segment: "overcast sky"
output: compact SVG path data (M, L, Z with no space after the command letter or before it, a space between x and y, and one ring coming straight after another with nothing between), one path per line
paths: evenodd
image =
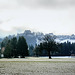
M36 32L39 31L45 33L53 33L57 35L62 34L60 35L65 34L75 34L75 0L0 0L0 37L3 37L10 34L15 34L23 32L27 29L27 30L31 29L29 30L34 31Z

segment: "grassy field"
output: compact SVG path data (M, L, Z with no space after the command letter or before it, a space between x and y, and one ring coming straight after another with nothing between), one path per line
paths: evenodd
M75 58L58 58L60 59L56 58L51 59L45 58L40 58L30 57L32 58L18 59L0 59L0 75L75 75Z

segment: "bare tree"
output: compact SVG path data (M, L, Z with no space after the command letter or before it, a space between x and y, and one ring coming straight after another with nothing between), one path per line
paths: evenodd
M51 51L57 50L57 43L55 41L55 36L47 35L45 35L43 45L43 49L47 50L48 52L49 59L51 59L51 53L50 55Z

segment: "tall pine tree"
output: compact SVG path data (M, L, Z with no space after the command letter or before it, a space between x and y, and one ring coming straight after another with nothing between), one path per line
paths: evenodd
M17 39L18 38L14 37L11 39L12 51L12 57L15 57L16 59L17 55Z
M24 37L22 36L20 37L19 37L17 45L17 48L18 56L21 56L23 59L24 57L29 55L28 50L28 46Z
M5 48L4 55L5 58L11 58L12 56L11 57L12 52L11 49L12 51L12 46L10 40L9 40Z

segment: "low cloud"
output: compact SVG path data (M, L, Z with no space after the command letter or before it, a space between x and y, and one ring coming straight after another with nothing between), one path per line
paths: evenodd
M28 7L34 7L34 8L38 7L41 8L39 7L46 8L44 7L48 8L57 7L61 8L59 7L64 7L75 6L75 0L17 0L17 2L21 5Z
M27 29L33 30L37 31L36 30L44 32L51 32L55 31L57 33L61 32L60 33L63 31L64 28L64 32L62 33L69 32L67 33L71 32L71 34L74 30L75 18L75 0L0 0L0 32L2 36L5 35L5 36L10 34L14 34L22 32ZM45 9L47 8L48 10ZM66 9L69 8L71 9Z
M4 21L0 21L0 24L4 23L2 22Z
M20 8L21 6L31 8L60 8L63 7L61 8L70 7L72 6L73 8L75 5L75 0L0 0L0 9L11 9Z

